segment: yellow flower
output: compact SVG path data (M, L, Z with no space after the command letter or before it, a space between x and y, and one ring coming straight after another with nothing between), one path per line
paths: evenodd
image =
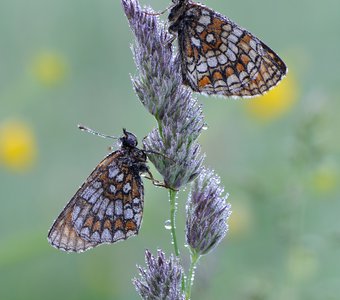
M58 54L51 52L43 52L34 59L32 67L33 73L38 80L43 84L47 86L51 86L55 85L59 83L65 79L66 71L66 63L64 57Z
M296 100L298 95L297 83L291 71L284 80L277 86L264 95L254 99L248 100L246 107L247 111L251 117L260 121L269 121L277 118L289 111Z
M312 184L314 188L317 192L326 193L330 192L336 188L337 187L338 175L335 169L331 167L323 166L318 169L313 175L312 180Z
M0 165L3 165L12 170L17 171L23 171L27 170L32 167L35 161L37 152L36 141L33 133L30 127L26 124L24 122L11 120L0 124Z
M252 227L252 218L251 211L246 203L242 204L240 202L236 204L232 204L232 213L228 221L229 225L229 230L228 234L232 237L239 237L243 235L247 234Z

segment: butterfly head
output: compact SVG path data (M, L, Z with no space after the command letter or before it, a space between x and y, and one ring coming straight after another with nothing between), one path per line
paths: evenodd
M129 132L124 128L123 130L123 134L124 134L120 139L120 141L122 145L122 147L127 148L134 148L136 147L138 143L137 138L133 133Z

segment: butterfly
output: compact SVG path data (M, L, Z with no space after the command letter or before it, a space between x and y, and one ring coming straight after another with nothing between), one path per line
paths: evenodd
M214 94L226 96L249 97L263 94L278 84L287 72L287 67L277 54L260 40L246 30L240 27L228 18L203 5L187 0L172 0L173 4L168 17L169 25L169 32L177 36L179 52L181 59L182 82L196 92L207 94Z
M111 153L100 162L73 197L68 203L54 222L48 234L48 241L54 247L61 250L71 252L81 252L105 243L110 244L137 235L141 225L143 213L144 197L144 189L140 174L147 172L153 181L153 178L146 163L147 159L146 150L137 149L137 137L123 128L123 135L119 140L121 145L119 149ZM106 137L82 126L78 128Z

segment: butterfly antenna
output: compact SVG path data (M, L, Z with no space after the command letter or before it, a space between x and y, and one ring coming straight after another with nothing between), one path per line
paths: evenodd
M93 129L87 127L82 125L78 125L78 128L83 131L85 131L94 135L104 138L118 139L118 137L111 136L109 135L105 135L93 130Z
M158 16L162 15L174 6L174 4L171 5L164 10L160 12L149 12L145 11L144 13L148 15L154 16Z

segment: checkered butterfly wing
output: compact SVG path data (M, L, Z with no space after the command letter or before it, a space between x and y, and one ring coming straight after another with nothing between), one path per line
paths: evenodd
M119 150L110 154L98 165L85 182L66 206L52 226L48 235L48 240L52 246L65 251L78 252L84 251L104 243L112 243L125 239L138 233L141 223L143 210L144 190L139 171L133 164L132 158L125 151Z
M99 243L92 242L88 241L83 238L78 234L73 226L72 218L72 214L75 204L75 198L73 198L66 206L58 217L55 221L49 232L48 236L48 240L50 244L56 248L60 249L64 251L77 252L81 252L94 247Z
M193 90L201 93L244 97L262 94L269 90L276 85L283 78L287 71L285 64L276 53L249 32L243 29L226 17L221 15L202 5L190 3L181 18L178 34L178 39L180 51L182 59L182 70L183 80L185 84L190 86Z

